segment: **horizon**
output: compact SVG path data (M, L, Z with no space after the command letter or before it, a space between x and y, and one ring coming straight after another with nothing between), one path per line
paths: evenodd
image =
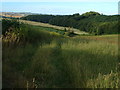
M75 12L77 13L67 14L50 14L38 13L26 12L11 12L13 11L9 12L0 11L0 13L16 13L14 14L26 13L26 14L29 13L36 15L56 15L54 16L58 15L62 15L60 16L65 15L70 15L79 14L81 15L88 12L80 13L82 14ZM97 12L97 13L99 13L101 15L112 16L116 15L120 15L120 14L107 15L102 13ZM97 11L87 11L90 12L95 12Z
M86 12L93 11L97 12L101 14L108 15L114 15L118 14L118 2L2 2L2 8L1 12L27 12L41 14L45 14L60 15L69 15L77 13L82 14Z

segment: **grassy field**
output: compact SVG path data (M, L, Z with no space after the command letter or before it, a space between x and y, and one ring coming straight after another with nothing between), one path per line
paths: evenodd
M32 25L38 26L47 27L59 30L61 31L62 30L66 30L64 29L69 30L73 30L75 34L81 34L79 35L83 34L88 35L88 33L83 31L78 30L78 29L67 27L58 26L52 25L45 23L37 22L24 20L20 20L18 21L22 22Z
M19 34L9 31L3 38L3 88L28 88L26 87L31 88L35 87L40 88L120 88L120 66L118 56L118 35L114 35L92 36L79 36L79 35L73 38L65 36L62 35L54 32L52 34L51 29L54 31L53 28L47 28L35 26L25 25L24 25L19 28L20 31ZM16 37L20 39L19 40L14 38ZM19 35L22 34L22 37Z

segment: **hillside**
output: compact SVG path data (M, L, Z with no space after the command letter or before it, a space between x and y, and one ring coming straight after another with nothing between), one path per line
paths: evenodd
M91 36L79 35L73 38L58 33L54 33L59 30L48 27L37 26L32 24L21 23L17 20L5 19L3 20L2 21L3 29L2 36L2 66L3 64L2 70L3 78L2 82L3 88L24 88L29 89L34 88L120 88L120 66L120 62L118 56L119 55L118 50L118 34L112 35Z
M35 15L35 13L25 12L0 12L0 16L6 18L19 18L24 17L30 15Z
M76 34L81 35L85 34L84 35L88 34L89 33L82 31L81 31L78 29L67 27L58 26L45 23L37 22L24 20L18 20L21 22L32 25L39 26L48 27L53 28L59 30L65 30L66 28L66 31L71 30Z
M29 15L25 17L22 17L21 19L33 21L45 23L48 23L54 25L68 27L75 28L80 30L86 32L96 35L111 34L118 34L119 32L118 28L119 24L118 21L120 17L120 15L115 15L109 16L100 14L97 12L90 11L92 12L87 12L81 15L78 13L71 15Z

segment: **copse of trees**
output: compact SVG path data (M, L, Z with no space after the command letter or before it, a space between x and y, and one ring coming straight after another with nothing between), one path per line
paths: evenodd
M97 16L101 14L97 12L90 11L90 12L83 13L82 16L88 17L91 16Z
M90 11L90 12L83 13L81 16L79 13L72 14L74 15L30 15L22 18L22 19L27 20L40 22L47 23L54 25L60 26L71 27L76 28L80 30L88 32L92 34L98 35L107 34L114 34L119 33L118 30L118 21L120 17L120 15L112 15L110 16L109 14L109 16L101 14L97 12Z
M49 23L49 20L55 17L54 15L28 15L30 16L22 17L21 19L33 21L45 23Z

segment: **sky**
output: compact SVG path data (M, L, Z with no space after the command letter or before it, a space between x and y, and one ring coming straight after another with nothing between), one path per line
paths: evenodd
M118 2L120 0L1 0L4 2L82 2L80 1L84 2L82 1L87 2L105 2L103 1L110 2Z
M48 14L61 15L65 15L77 13L81 13L80 14L91 11L95 11L106 15L113 15L118 14L118 1L120 0L29 0L31 1L27 0L2 0L2 10L0 11L9 12L29 12L33 13Z

